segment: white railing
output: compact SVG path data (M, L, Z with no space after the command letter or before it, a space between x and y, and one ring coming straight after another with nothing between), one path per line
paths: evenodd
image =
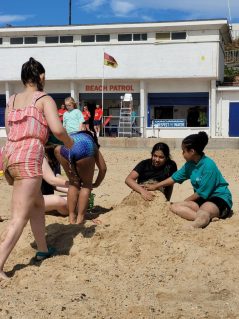
M239 49L235 50L225 51L225 63L239 63Z
M103 119L102 132L102 136L107 137L118 137L119 128L119 124L120 116L104 116ZM135 119L134 123L132 123L132 135L131 133L130 137L145 137L145 127L142 125L141 127L140 123L144 123L144 117L136 116Z

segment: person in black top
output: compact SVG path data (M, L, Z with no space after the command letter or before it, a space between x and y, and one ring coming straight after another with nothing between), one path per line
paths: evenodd
M148 159L142 161L138 164L136 166L126 178L125 182L130 188L139 193L140 193L144 200L153 200L153 195L148 191L144 188L143 184L147 182L153 182L151 183L162 181L166 178L170 177L173 173L177 171L177 166L175 162L170 159L170 151L168 145L164 143L158 143L154 145L151 153L152 157ZM172 185L170 187L166 187L161 190L164 194L167 200L170 200L173 189Z

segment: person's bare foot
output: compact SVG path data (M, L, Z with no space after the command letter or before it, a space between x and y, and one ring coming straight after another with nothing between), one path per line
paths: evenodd
M6 280L11 279L2 271L0 271L0 283L2 280Z
M85 219L84 220L84 215L78 215L77 217L76 224L80 224L84 223Z
M76 215L74 214L69 214L69 220L70 224L75 224L76 222Z

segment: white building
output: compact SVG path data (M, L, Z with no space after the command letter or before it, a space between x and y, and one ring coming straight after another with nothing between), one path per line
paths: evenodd
M4 127L3 115L6 101L10 95L21 90L20 73L22 64L32 56L43 64L46 70L46 91L54 97L59 107L65 97L71 95L82 104L87 104L92 114L96 104L102 104L102 80L104 76L104 115L118 115L122 95L126 93L132 93L134 106L139 116L138 123L144 136L177 137L183 137L189 134L203 129L212 137L218 136L229 137L229 102L222 103L222 90L218 96L217 83L223 81L224 67L224 44L231 41L230 30L226 19L206 20L148 23L91 25L32 27L14 27L0 28L0 126ZM106 52L117 60L119 68L103 67L103 52ZM156 127L160 123L160 130ZM3 128L0 135L4 135Z

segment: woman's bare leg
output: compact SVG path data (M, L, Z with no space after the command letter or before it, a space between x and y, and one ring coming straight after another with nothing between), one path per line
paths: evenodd
M3 268L6 261L21 235L23 230L29 219L31 214L31 212L36 202L38 206L39 197L38 196L40 189L42 179L39 177L33 178L14 181L12 197L12 214L7 228L1 236L0 253L0 278L8 278L3 271ZM44 218L40 217L38 220L38 225L33 228L34 234L38 247L41 251L48 252L45 236Z
M80 178L77 176L69 162L60 154L60 147L56 147L55 151L54 152L56 157L63 167L64 170L69 180L69 186L67 196L67 205L69 213L69 222L73 225L76 221L76 215L75 213L78 202L79 191L80 187Z
M65 196L55 195L55 194L53 195L43 195L45 206L45 212L54 211L54 210L59 212L60 214L64 216L68 216L69 214L67 206L67 197Z
M88 157L77 161L76 165L79 177L80 177L81 183L81 187L79 192L78 209L78 214L76 223L79 224L83 222L85 214L87 210L89 201L89 197L91 192L94 172L95 162L95 158L93 157Z
M178 202L171 204L170 208L172 212L185 219L190 221L194 221L196 219L198 208L199 210L199 205L196 203L192 201L186 201L182 202Z
M219 210L217 206L214 203L210 202L205 202L204 204L200 206L199 210L197 212L196 219L192 222L190 226L193 228L203 228L207 226L210 222L212 218L219 217Z

